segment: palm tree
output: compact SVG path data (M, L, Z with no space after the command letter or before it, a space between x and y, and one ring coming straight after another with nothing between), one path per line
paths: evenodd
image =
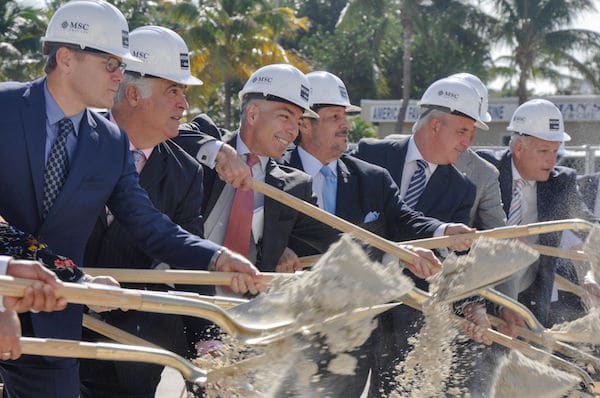
M435 72L427 76L426 86L440 76L439 72L446 72L451 62L462 68L465 63L478 59L470 55L479 53L472 49L475 45L487 50L487 45L481 40L488 35L486 27L490 19L478 7L459 0L349 0L340 18L339 27L355 26L369 14L377 16L379 23L377 28L380 32L372 47L374 54L384 54L374 58L375 64L383 66L390 64L397 68L401 63L402 67L401 89L402 93L402 103L398 113L395 132L402 133L411 92L415 93L412 68L415 50L421 50L417 57L426 58L431 54L443 62L429 63L428 72ZM398 51L389 52L388 47L396 47L395 41L401 42L401 60L393 57ZM466 62L458 62L454 54L464 55L466 51L470 54ZM387 83L398 80L388 70ZM478 57L480 66L486 61L486 57ZM433 49L438 43L442 48L438 50ZM451 72L462 72L467 70L455 70ZM424 71L418 71L422 75ZM401 29L396 28L399 24Z
M555 82L566 77L558 68L563 67L578 71L584 76L594 76L593 71L584 63L578 60L577 51L589 52L592 48L596 53L600 48L600 33L588 30L566 28L579 14L595 10L594 2L589 0L495 0L494 4L497 17L496 31L498 35L511 49L511 54L499 58L498 61L507 63L500 73L511 77L516 74L518 80L517 91L520 103L526 102L528 96L527 81L539 77L547 78Z
M41 49L39 39L45 31L46 21L39 9L22 5L13 0L0 1L0 81L9 80L29 80L41 73L42 63Z
M192 54L192 72L204 80L205 84L198 89L198 102L204 109L208 106L217 104L222 94L223 98L222 107L225 128L232 128L232 103L233 95L244 81L259 67L270 63L291 63L303 70L308 70L308 65L293 52L285 49L278 41L292 36L299 30L307 30L309 21L305 18L296 18L292 9L285 7L273 7L269 1L259 0L221 0L217 1L200 1L196 4L190 1L179 2L170 8L180 32L186 40Z

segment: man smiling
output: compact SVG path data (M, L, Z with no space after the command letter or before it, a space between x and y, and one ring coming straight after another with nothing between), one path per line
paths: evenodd
M315 220L259 193L242 188L236 189L215 176L216 170L205 169L205 201L202 214L207 218L204 225L206 238L244 254L263 271L292 271L291 263L298 264L297 257L325 251L338 236L336 232ZM301 71L291 65L273 64L262 67L252 74L240 93L241 107L241 120L239 133L223 136L222 140L237 150L237 154L250 166L253 178L279 188L301 199L315 203L309 176L297 170L277 164L274 159L280 158L285 150L297 137L300 122L305 112L318 117L309 107L309 81ZM196 158L205 143L206 132L191 124L180 131L177 143Z

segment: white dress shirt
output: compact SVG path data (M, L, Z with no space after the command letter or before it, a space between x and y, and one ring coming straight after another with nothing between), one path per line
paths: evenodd
M402 178L400 188L400 193L402 197L404 197L408 188L411 179L417 168L417 160L424 160L427 162L427 166L425 170L426 182L427 183L432 175L435 171L438 165L426 161L421 154L414 141L414 137L410 136L408 144L408 147L402 174Z

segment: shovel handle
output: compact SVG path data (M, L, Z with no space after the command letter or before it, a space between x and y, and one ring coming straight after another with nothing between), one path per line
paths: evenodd
M420 260L421 258L408 250L401 247L396 244L373 233L357 226L341 218L327 212L309 203L295 197L277 188L271 186L261 181L253 180L252 185L253 190L259 192L268 197L286 205L319 221L342 232L351 234L356 238L387 253L389 253L408 263L413 263Z
M576 295L581 298L585 298L588 294L586 290L582 287L555 273L555 282L558 289L562 291L569 292Z
M431 238L407 241L401 243L429 249L436 249L450 246L458 240L469 239L476 239L485 236L500 239L514 238L521 237L565 230L580 230L589 231L593 226L591 223L580 219L568 219L564 220L558 220L520 225L516 225L503 227L452 236L443 236Z
M529 246L543 255L563 258L572 260L577 261L582 261L586 262L590 260L587 255L583 251L560 248L555 247L536 244L531 244L530 242Z
M62 287L56 288L54 292L56 297L64 297L68 302L89 305L99 305L107 307L118 308L120 307L132 309L139 309L142 304L142 298L140 293L136 291L121 289L111 286L96 284L86 284L64 283ZM24 296L25 291L28 286L38 282L34 280L10 277L11 276L0 276L0 293L7 296L18 297Z
M160 347L148 341L141 338L93 317L87 314L83 314L83 326L110 339L122 344L132 345L146 347L156 348L160 349Z
M93 343L65 340L22 337L20 339L23 354L61 357L125 361L133 361L151 363L172 367L180 372L185 379L203 385L206 381L207 373L191 364L181 357L171 352L161 349L106 343Z
M220 272L193 270L162 270L111 268L84 268L83 271L90 276L110 276L123 283L155 283L159 284L163 283L206 285L225 286L229 286L233 277L240 274L232 272ZM269 283L277 276L293 275L294 274L272 273L263 272L260 276L262 281Z

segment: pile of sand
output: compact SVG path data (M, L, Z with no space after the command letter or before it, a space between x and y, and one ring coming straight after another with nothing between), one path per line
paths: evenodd
M510 354L502 359L495 375L491 398L498 398L534 397L557 398L563 397L575 390L579 383L580 379L575 376L548 366L538 361L534 361L513 350Z
M403 275L400 267L385 267L370 260L362 248L348 236L343 236L314 266L312 270L293 278L278 278L273 282L269 292L252 300L243 318L270 319L296 319L290 331L298 331L302 325L302 333L297 333L263 347L255 347L249 352L247 347L232 339L226 341L228 347L222 357L205 359L195 362L205 368L213 369L232 364L249 355L265 354L264 366L259 365L209 384L208 396L271 396L281 383L290 383L290 371L294 374L293 383L306 384L312 381L317 370L315 350L337 355L329 362L328 371L340 374L352 374L356 363L354 358L343 353L353 350L364 343L376 325L371 316L361 319L345 317L330 320L333 316L350 312L358 308L369 307L395 300L407 293L413 286L412 280ZM240 392L240 386L246 386L245 390ZM310 351L312 355L303 355Z

